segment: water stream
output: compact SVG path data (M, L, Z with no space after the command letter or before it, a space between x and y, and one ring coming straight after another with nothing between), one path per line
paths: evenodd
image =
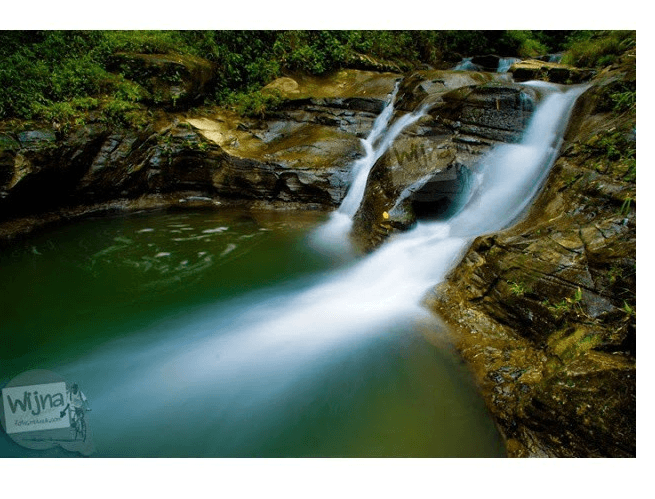
M370 171L376 162L404 129L425 115L426 109L420 108L414 112L402 115L389 127L394 109L393 103L399 88L399 83L397 83L386 106L376 119L368 136L362 143L365 153L363 157L354 162L352 169L353 180L343 201L338 209L332 213L328 221L315 231L309 241L314 248L332 255L340 255L352 256L352 250L348 238L348 234L352 228L353 217L358 209L365 192L366 184Z
M563 90L553 86L538 108L521 144L499 146L480 166L477 187L463 208L450 220L422 223L365 258L337 260L307 245L308 241L343 252L352 218L362 198L368 170L401 130L423 113L407 114L389 126L392 104L385 108L365 143L366 155L355 166L355 180L341 208L317 231L308 236L306 228L272 227L241 219L202 214L153 219L141 217L79 224L69 230L67 243L50 234L2 263L3 282L20 281L31 264L35 280L59 282L62 289L51 292L45 303L29 281L2 297L17 305L28 303L52 314L45 320L17 310L8 317L4 334L14 338L3 356L3 373L33 367L48 368L79 382L93 402L92 427L99 456L458 456L475 457L503 455L502 442L465 370L452 352L438 350L422 340L421 327L438 328L433 316L420 305L423 297L459 259L475 236L507 226L521 215L539 189L556 156L567 116L581 89ZM61 245L80 245L87 268L61 276L62 268L40 267L49 240ZM6 439L0 442L0 455L25 455ZM19 335L29 335L42 346L38 355L32 353ZM97 233L105 224L104 240L78 234ZM87 285L94 302L78 297ZM84 337L90 327L97 331L92 342ZM266 237L273 248L257 246ZM105 292L108 306L98 306ZM88 272L101 277L95 285ZM165 239L155 237L167 229Z
M520 61L520 59L519 58L509 57L501 57L499 60L497 71L499 73L504 73L508 72L512 65L513 64Z

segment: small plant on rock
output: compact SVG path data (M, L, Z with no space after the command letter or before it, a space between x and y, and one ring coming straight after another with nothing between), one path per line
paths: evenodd
M510 289L511 293L516 296L520 297L525 295L528 290L528 288L524 283L520 282L508 282Z

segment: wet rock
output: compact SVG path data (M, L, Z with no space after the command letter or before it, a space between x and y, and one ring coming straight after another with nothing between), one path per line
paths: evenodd
M495 84L464 87L443 95L444 105L433 111L443 118L460 123L459 130L481 138L506 142L515 142L519 140L529 120L540 97L538 90L513 84Z
M363 153L359 138L342 130L338 125L314 123L310 120L304 121L288 120L278 116L272 121L249 125L246 132L233 125L240 119L231 113L222 113L210 118L186 120L205 137L219 145L227 154L221 170L213 176L213 186L219 194L227 197L242 196L249 199L272 200L291 202L305 202L335 207L344 197L349 175L348 167L357 156Z
M488 54L490 55L483 55L475 56L471 59L471 63L479 67L484 71L493 72L497 71L499 65L500 57L496 55Z
M214 199L219 196L229 200L311 207L334 207L341 201L350 180L349 165L363 153L360 137L366 134L394 88L398 75L347 70L324 78L302 77L281 79L273 88L290 95L285 108L267 120L246 119L218 109L214 116L189 117L180 121L163 113L154 125L142 131L109 129L104 125L93 121L66 134L47 129L28 130L15 135L2 133L0 147L0 220L60 209L74 210L74 206L102 204L117 199L135 200L143 196L191 192L198 196ZM188 57L122 54L115 58L114 70L127 72L151 93L160 85L166 86L161 102L167 105L181 99L195 99L202 95L210 70L204 61ZM172 83L183 85L183 94L173 94Z
M18 135L18 139L22 147L28 148L36 146L39 147L44 147L49 144L53 144L56 140L56 135L54 130L32 130L19 133Z
M411 112L423 105L440 102L443 95L454 89L493 82L509 82L507 76L490 73L437 70L418 70L404 78L399 89L396 105L396 109L407 111Z
M402 132L389 149L377 161L371 171L362 203L354 218L351 238L362 251L371 251L382 243L390 234L410 228L419 218L435 219L453 213L466 198L479 160L495 143L517 141L527 124L541 95L537 89L502 82L504 78L493 81L498 76L452 71L420 71L412 74L399 88L399 107L396 118L402 114L402 107L427 106L427 114ZM471 85L477 81L482 81L480 85Z
M391 72L380 72L345 69L326 76L296 75L292 77L279 78L263 88L262 93L270 92L275 93L285 100L324 99L336 98L340 99L359 98L374 99L384 103L394 88L396 82L402 78L402 74Z
M523 424L548 450L549 454L558 457L607 457L634 457L636 453L636 441L632 430L636 416L636 401L634 365L619 358L601 353L590 353L571 362L566 369L560 370L539 387L534 396L525 406ZM557 426L559 431L553 433L552 426Z
M286 98L299 96L301 94L300 87L297 81L290 77L280 77L262 88L262 92L266 93L277 94L275 93L285 96Z
M0 217L5 218L22 214L41 211L57 206L68 204L74 195L75 185L88 167L107 131L102 127L89 126L64 140L57 140L55 132L38 130L22 132L19 136L19 146L6 149L0 155L3 159L4 182L1 189L3 193L0 197Z
M623 457L636 455L635 386L636 231L634 206L636 198L634 179L618 164L629 159L608 160L604 153L587 144L604 131L609 120L617 127L632 128L635 113L609 114L597 102L603 80L579 99L566 135L568 143L553 169L544 190L525 219L511 229L476 240L460 264L437 289L431 305L451 326L453 342L473 369L490 408L508 440L510 456ZM484 349L491 346L510 358L504 365L526 372L515 380L499 369L499 360ZM618 76L607 74L608 81ZM623 140L618 133L613 140Z
M532 80L538 80L549 81L554 83L571 84L587 82L593 78L596 72L590 69L582 69L564 65L553 62L547 62L535 59L528 59L517 62L510 67L514 80L518 82Z

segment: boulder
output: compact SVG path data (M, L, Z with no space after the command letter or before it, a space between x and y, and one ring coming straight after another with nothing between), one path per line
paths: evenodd
M222 147L227 154L223 169L213 177L213 184L218 194L227 197L239 196L251 199L319 204L327 206L337 206L345 194L348 178L348 167L363 151L358 137L341 130L337 127L313 122L311 112L307 117L310 121L306 122L290 120L287 115L265 122L245 122L231 112L220 112L209 118L190 118L186 121L200 132L204 137Z
M419 70L413 72L402 80L397 99L396 109L407 111L412 111L424 105L440 102L442 96L453 89L493 82L506 82L511 80L505 75L497 75L492 73L451 71L445 70Z
M591 69L583 69L552 62L547 62L536 59L528 59L517 62L511 66L510 71L513 75L514 80L518 82L533 80L538 80L549 81L554 83L571 84L581 83L589 81L597 72Z
M211 86L216 74L215 66L211 62L196 56L176 54L153 54L119 53L112 56L109 66L110 70L121 74L127 78L139 84L147 93L146 102L159 106L174 107L200 100L211 90Z
M541 97L538 89L511 83L498 83L494 82L488 84L462 87L443 95L444 105L434 109L431 113L456 124L460 133L464 133L481 138L510 143L518 141L528 123L536 104Z
M263 88L262 92L275 93L288 100L314 98L312 99L331 98L338 98L345 99L357 97L362 98L376 99L383 103L387 101L389 95L393 90L395 85L402 77L400 73L367 71L351 69L344 69L326 76L296 75L278 78Z

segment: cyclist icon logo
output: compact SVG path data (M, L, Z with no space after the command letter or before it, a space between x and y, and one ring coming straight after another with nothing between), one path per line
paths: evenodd
M77 383L70 383L56 373L46 370L31 370L20 374L1 387L0 410L0 423L8 438L22 448L45 451L57 447L87 456L94 453L93 437L87 412L91 410L87 398ZM15 446L14 452L20 453Z
M67 390L67 406L59 413L62 419L68 411L69 416L71 431L73 431L75 440L80 439L85 442L87 434L87 427L85 419L85 412L91 411L86 397L79 387L77 383L73 383Z

